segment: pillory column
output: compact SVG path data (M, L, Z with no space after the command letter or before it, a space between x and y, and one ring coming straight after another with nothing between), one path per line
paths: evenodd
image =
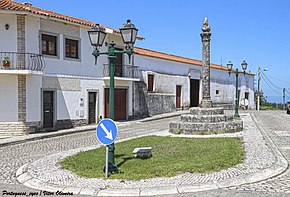
M211 37L210 28L207 18L205 18L203 23L201 36L202 42L202 96L201 107L204 108L211 108L212 106L212 102L210 96L210 35Z

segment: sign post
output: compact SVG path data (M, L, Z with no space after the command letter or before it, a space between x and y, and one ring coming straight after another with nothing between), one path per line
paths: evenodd
M108 160L109 148L107 144L106 147L106 157L105 170L105 177L107 180L108 176Z
M102 144L106 145L106 159L105 170L105 174L106 178L108 178L109 168L110 164L108 160L109 160L108 155L109 149L108 145L112 144L115 140L117 136L118 132L117 126L116 125L114 121L110 119L103 119L97 126L96 131L96 135L98 139Z

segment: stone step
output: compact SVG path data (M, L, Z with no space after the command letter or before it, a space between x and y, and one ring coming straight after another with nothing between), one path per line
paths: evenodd
M208 123L215 122L222 122L233 121L233 115L230 115L220 114L218 115L181 115L181 121L184 122L198 122L202 123L204 122Z
M13 137L23 136L23 134L8 134L10 135L4 134L0 134L0 139L3 139Z
M240 120L236 120L232 121L226 122L204 123L200 123L182 122L171 122L169 125L169 131L173 133L182 134L216 134L227 133L238 132L243 130L243 122Z
M5 130L1 129L0 131L0 135L23 135L24 133L24 132L16 130Z
M24 135L24 133L22 132L0 132L0 135L3 136L17 136Z
M190 113L190 114L195 115L213 115L224 114L224 109L222 108L205 108L193 107L189 109Z

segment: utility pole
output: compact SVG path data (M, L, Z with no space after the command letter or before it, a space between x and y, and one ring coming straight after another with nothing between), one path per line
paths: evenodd
M286 88L283 88L283 110L285 110L286 106L285 105L286 101L285 103L285 94Z
M258 112L260 108L260 82L261 78L260 73L260 67L258 67L258 86L257 101L257 108Z
M261 70L259 65L258 70L258 87L257 102L257 108L258 112L260 108L260 99L261 93L260 86L261 74ZM268 68L264 68L266 69L263 69L263 71L268 71Z

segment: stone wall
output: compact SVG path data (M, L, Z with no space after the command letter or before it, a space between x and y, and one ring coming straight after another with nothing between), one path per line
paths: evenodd
M217 108L222 107L224 109L229 110L233 110L235 106L233 103L213 103L213 107Z
M37 126L38 123L30 122L32 123L14 122L0 122L0 138L3 137L17 136L30 134L31 133L35 133Z
M148 107L149 115L151 116L159 114L167 113L176 111L175 100L175 96L174 94L156 93L148 93L147 103Z
M134 82L134 89L133 94L134 92L133 101L133 109L134 119L147 117L159 114L167 113L176 111L175 100L175 94L163 93L154 93L148 92L146 83L142 81L138 82Z
M26 76L24 75L18 75L18 121L26 122ZM25 15L17 15L17 52L20 53L25 53ZM17 61L17 68L20 69L25 69L25 57L21 55L20 55Z
M132 99L133 105L133 117L130 118L135 119L147 117L149 116L148 106L147 99L148 101L147 84L142 81L138 82L134 82L133 85L133 95Z
M67 129L76 127L80 126L84 126L87 125L87 120L85 119L77 119L75 120L67 119L65 120L57 120L55 127L55 130Z

